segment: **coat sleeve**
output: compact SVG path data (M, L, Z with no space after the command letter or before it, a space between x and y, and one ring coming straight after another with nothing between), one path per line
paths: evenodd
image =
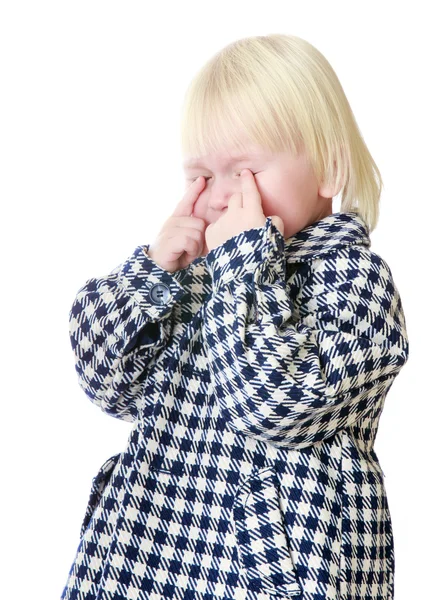
M402 305L387 264L365 246L344 246L306 264L308 273L292 304L285 279L285 240L268 216L264 226L240 233L209 252L206 259L212 280L212 293L205 316L204 337L210 362L210 369L215 394L227 423L234 430L274 444L293 448L310 446L327 438L363 417L381 401L408 357L408 342Z
M147 255L149 245L137 247L130 257L107 276L89 279L78 291L69 313L69 330L79 384L92 402L108 414L126 421L134 421L139 418L141 392L148 364L165 345L170 335L170 315L175 304L187 293L181 284L188 267L171 273L163 269ZM149 293L157 283L167 287L154 288L165 292L163 304L156 304Z

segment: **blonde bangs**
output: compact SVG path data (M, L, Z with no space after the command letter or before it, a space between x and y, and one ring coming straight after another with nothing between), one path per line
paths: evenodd
M270 92L268 89L264 98L258 81L250 76L251 68L242 74L231 72L230 63L210 65L203 69L186 94L182 119L182 155L196 158L206 154L215 153L232 146L240 152L244 152L248 141L275 152L286 150L294 154L298 153L297 140L297 124L292 112L278 98L277 102L271 101Z

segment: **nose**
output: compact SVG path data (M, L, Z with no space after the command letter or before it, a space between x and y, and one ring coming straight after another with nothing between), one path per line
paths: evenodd
M215 180L210 183L206 182L209 187L209 194L208 205L210 209L221 212L228 207L229 200L234 193L241 191L240 178L236 176L236 180Z

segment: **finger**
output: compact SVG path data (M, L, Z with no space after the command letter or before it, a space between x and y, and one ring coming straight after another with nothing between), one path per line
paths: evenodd
M170 245L170 252L172 255L176 255L180 256L184 252L188 255L194 257L198 255L203 249L204 241L202 240L197 240L187 235L183 236L178 236L173 239Z
M198 256L202 253L204 245L204 240L200 239L201 240L196 240L192 238L188 238L188 239L185 245L185 250L186 254L193 258L197 257Z
M271 219L274 224L276 227L280 232L280 233L284 234L284 225L283 221L280 216L275 215L271 215Z
M198 218L200 217L186 216L187 217L181 216L183 217L170 217L170 226L179 228L184 227L197 229L203 232L206 226L204 219Z
M202 191L204 187L205 179L201 176L194 181L192 183L186 191L179 203L176 206L171 216L189 216L192 214L195 202Z
M227 209L228 210L239 208L243 208L243 200L242 193L240 192L235 192L229 199Z
M205 240L207 244L208 240L209 234L214 227L215 224L214 223L210 223L207 227L205 231Z
M176 237L181 237L185 236L199 241L204 238L204 233L198 229L187 227L178 227L171 230L166 233L165 238L170 239Z
M250 170L244 168L241 172L242 201L243 208L251 208L257 205L262 205L261 197L259 192L253 175Z

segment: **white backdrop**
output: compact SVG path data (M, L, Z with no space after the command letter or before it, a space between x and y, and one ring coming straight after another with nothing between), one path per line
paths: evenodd
M151 241L184 192L178 132L182 99L190 79L208 58L228 43L244 36L287 33L304 37L322 51L339 76L364 138L384 178L380 221L372 236L372 249L389 263L403 301L410 341L410 359L394 383L387 398L375 447L383 469L393 525L396 557L396 600L416 599L420 558L420 502L417 477L420 473L418 364L420 359L418 308L419 299L420 135L420 66L421 46L416 2L242 2L116 2L87 0L26 2L11 0L0 5L0 191L2 218L1 364L3 377L2 462L2 569L0 593L4 599L59 599L78 544L80 526L88 498L91 480L105 459L124 448L132 425L102 414L79 389L68 333L68 313L77 291L88 278L106 275L139 245Z

